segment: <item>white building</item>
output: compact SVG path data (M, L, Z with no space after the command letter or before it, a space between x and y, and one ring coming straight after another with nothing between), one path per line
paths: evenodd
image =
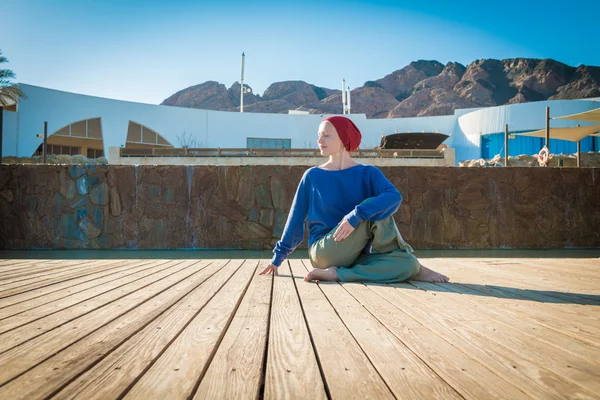
M137 103L77 94L22 84L21 88L28 98L19 102L15 110L3 112L2 156L31 157L43 142L37 135L43 132L44 124L47 120L50 150L50 154L80 153L89 157L107 155L109 147L141 148L167 146L182 147L179 139L184 133L195 140L198 147L220 148L273 147L311 148L316 146L316 132L323 115L245 113L214 111ZM452 135L445 143L456 150L456 161L478 158L493 152L496 141L488 139L504 131L504 125L508 123L510 132L519 132L543 128L545 124L545 107L550 106L552 118L600 108L600 102L596 100L557 100L475 109L456 110L454 115L445 116L383 119L367 119L363 113L349 115L363 133L361 148L372 148L380 144L381 136L401 132L436 132ZM524 142L511 147L510 155L524 153L537 138L518 138ZM582 143L582 151L600 150L600 138L590 138L589 143ZM552 127L577 125L577 121L552 121ZM539 147L530 152L537 153Z

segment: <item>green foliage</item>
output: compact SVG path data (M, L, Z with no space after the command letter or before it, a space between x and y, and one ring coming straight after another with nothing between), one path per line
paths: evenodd
M25 94L21 91L17 84L13 83L12 80L16 77L13 71L9 69L0 69L0 107L4 107L18 102L19 98L26 98ZM8 62L8 59L2 56L2 52L0 49L0 64Z

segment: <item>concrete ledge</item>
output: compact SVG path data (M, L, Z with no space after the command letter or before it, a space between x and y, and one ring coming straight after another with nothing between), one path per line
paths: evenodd
M238 157L234 156L196 157L121 157L118 146L109 148L109 156L108 160L109 164L120 165L226 165L234 166L259 165L284 165L313 166L321 164L327 159L323 157ZM455 151L451 147L444 150L444 158L354 158L355 162L377 166L428 166L432 167L449 166L455 166Z

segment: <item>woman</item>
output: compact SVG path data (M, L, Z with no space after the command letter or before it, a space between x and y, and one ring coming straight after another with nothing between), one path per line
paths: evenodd
M314 269L305 276L305 281L375 282L386 283L416 280L431 282L448 282L448 278L421 265L416 257L412 255L413 249L402 238L392 217L399 207L402 197L392 183L376 167L355 163L349 155L359 147L362 133L350 119L340 116L332 116L323 120L319 126L318 143L322 155L330 157L328 161L320 166L311 168L305 172L299 184L281 240L277 242L271 262L260 274L273 273L278 276L277 268L304 239L304 223L308 217L309 235L309 258Z

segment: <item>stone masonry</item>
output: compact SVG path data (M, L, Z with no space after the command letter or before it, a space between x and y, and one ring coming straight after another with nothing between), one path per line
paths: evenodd
M271 249L281 236L298 182L307 167L297 166L138 166L116 165L1 165L0 170L0 249ZM405 197L395 217L404 238L417 249L562 248L600 248L600 170L592 168L491 168L379 167Z

